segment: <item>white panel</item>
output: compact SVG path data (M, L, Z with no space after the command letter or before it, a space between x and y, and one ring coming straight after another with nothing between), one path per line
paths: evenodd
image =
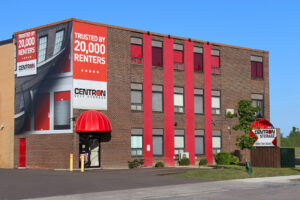
M153 40L152 43L152 47L157 47L162 48L162 42L161 41L157 41Z
M212 97L212 107L215 108L220 108L220 98L218 97Z
M72 94L74 98L73 107L73 108L82 109L90 109L103 110L107 110L107 95L108 97L107 90L107 82L95 81L82 80L74 79L73 82L73 89ZM83 89L88 92L86 93L78 93L79 90L83 91ZM103 94L100 93L102 92Z
M213 138L212 145L213 143L213 148L221 148L221 137L213 137L212 140Z
M261 56L251 56L251 61L262 62L263 60Z
M183 106L183 95L181 94L174 94L174 105L177 106Z
M58 101L54 102L54 125L69 125L70 123L70 102L69 100L66 100L62 101Z
M175 50L183 51L183 45L179 44L173 44L174 51Z
M182 136L175 136L175 148L184 148L184 137Z
M142 45L142 39L140 38L131 37L131 43L134 44Z
M194 52L197 53L203 53L203 48L199 47L194 47Z
M131 148L142 148L142 136L131 136Z

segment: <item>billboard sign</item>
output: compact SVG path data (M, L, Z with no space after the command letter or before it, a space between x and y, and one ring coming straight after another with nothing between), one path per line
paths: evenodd
M277 146L277 138L276 129L253 129L255 130L251 130L250 137L255 137L256 139L255 144L254 142L253 146L258 147L268 147Z
M73 95L74 99L73 104L73 108L82 109L88 109L107 110L107 31L106 27L77 22L74 22L73 27Z
M31 31L29 32L28 32L17 35L17 77L32 75L37 73L37 69L36 50L36 31Z

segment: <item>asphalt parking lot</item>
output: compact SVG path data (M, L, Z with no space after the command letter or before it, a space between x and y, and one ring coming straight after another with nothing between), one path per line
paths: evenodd
M50 196L67 195L97 192L132 189L150 187L194 183L205 182L209 180L192 179L178 178L179 177L162 176L165 174L195 170L199 170L200 169L184 168L162 168L160 169L146 168L141 169L123 170L90 170L83 173L79 171L70 172L66 171L34 170L22 169L24 170L18 170L0 169L0 199L18 199L44 197Z

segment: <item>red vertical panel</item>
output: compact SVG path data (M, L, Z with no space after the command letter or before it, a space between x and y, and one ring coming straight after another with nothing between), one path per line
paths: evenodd
M143 48L144 52L144 82L143 87L144 95L144 165L147 166L152 166L153 162L153 158L152 131L152 39L151 35L147 34L144 34L144 44Z
M175 164L174 159L174 104L174 99L173 66L174 59L173 58L173 40L174 39L165 37L164 40L164 75L164 119L165 137L164 142L165 160L165 164L169 166L173 166Z
M193 166L195 163L195 142L194 131L195 127L194 116L194 68L193 63L194 59L193 46L193 42L189 41L185 41L184 53L185 69L185 121L186 129L185 134L186 151L189 152L189 155L190 162Z
M61 92L55 92L54 97L54 101L57 101L70 100L71 96L70 95L70 91L63 91Z
M26 140L25 138L21 138L19 141L19 146L20 144L19 151L19 167L26 167Z
M49 93L47 94L39 94L37 100L35 111L35 121L34 119L35 125L35 130L49 130L50 126L49 114L50 110L50 95Z
M208 164L212 164L213 162L212 140L212 106L211 89L212 91L211 84L211 45L206 43L204 45L204 79L205 83L204 87L205 99L205 151L206 157L208 161Z

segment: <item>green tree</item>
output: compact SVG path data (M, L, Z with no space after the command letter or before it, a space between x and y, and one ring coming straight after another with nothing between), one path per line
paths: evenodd
M252 100L242 100L238 102L238 117L239 123L233 126L233 129L243 131L245 134L241 136L237 136L236 141L236 146L242 150L245 150L245 158L246 162L248 162L247 157L247 149L251 149L250 150L254 149L253 145L252 145L256 138L252 138L249 136L251 128L251 124L256 120L259 118L255 115L260 111L260 107L253 107L252 104Z
M300 135L299 128L293 127L292 126L292 131L290 131L289 137L288 135L285 139L281 134L281 146L284 147L300 147Z

